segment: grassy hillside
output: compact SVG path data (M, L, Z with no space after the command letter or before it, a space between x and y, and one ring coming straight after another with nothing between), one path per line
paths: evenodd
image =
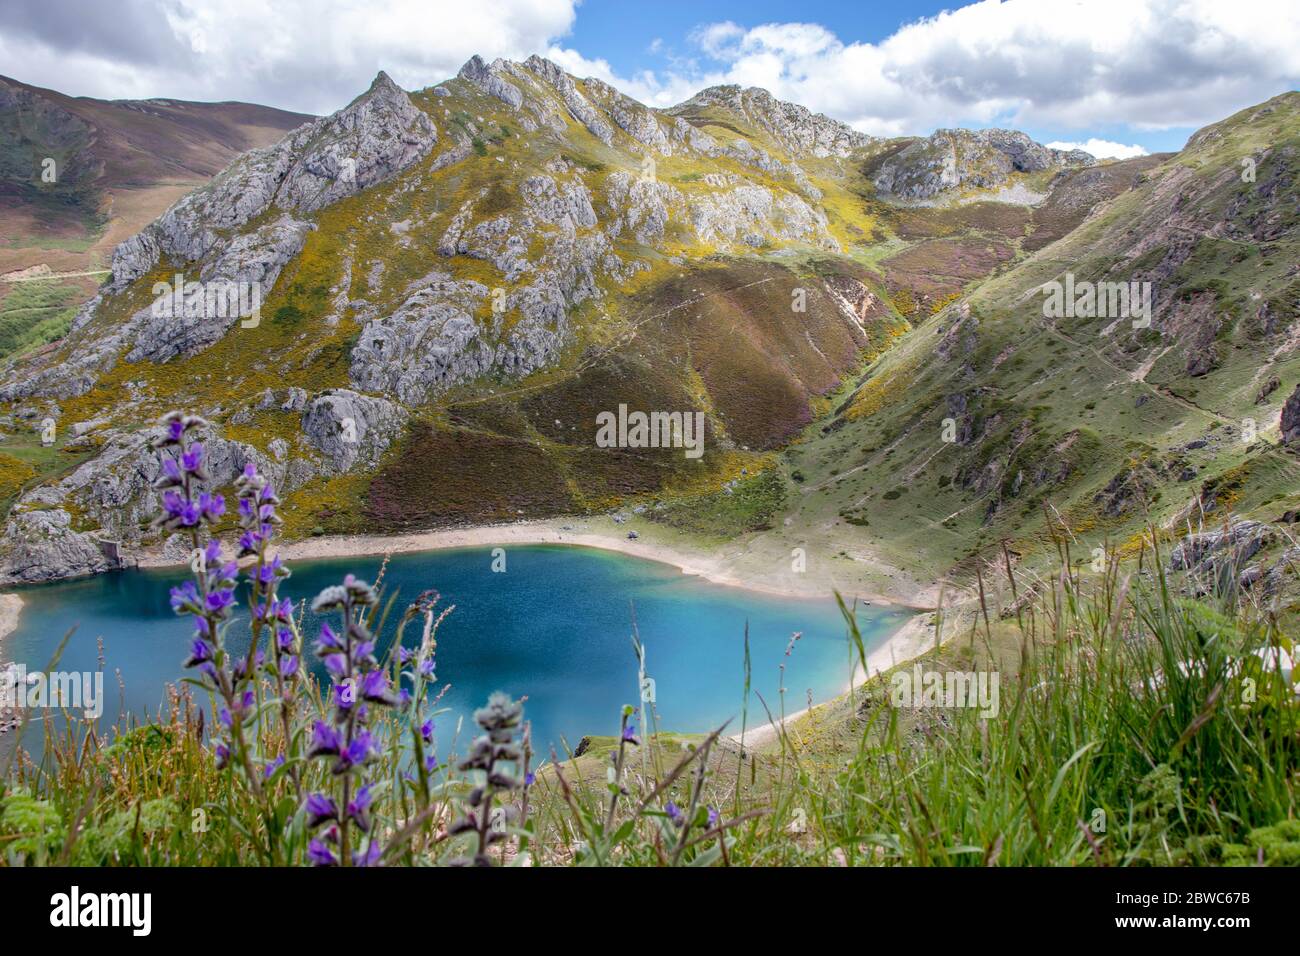
M1147 521L1176 536L1191 521L1219 521L1229 510L1271 521L1300 503L1300 459L1278 439L1279 407L1300 380L1293 328L1300 306L1295 275L1299 96L1288 94L1199 133L1183 153L1127 170L1128 188L1076 228L928 318L866 372L831 413L783 456L783 469L793 480L795 530L831 526L840 539L860 533L900 559L907 556L937 576L955 568L956 580L969 585L978 558L1002 562L1002 541L1017 561L1055 556L1043 514L1060 521L1081 559L1098 546L1129 555ZM1150 329L1112 318L1045 318L1041 287L1070 271L1077 281L1151 281L1156 305ZM1241 180L1241 158L1256 157L1259 172L1252 183Z

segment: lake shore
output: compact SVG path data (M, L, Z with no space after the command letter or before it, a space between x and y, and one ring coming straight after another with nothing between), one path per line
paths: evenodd
M934 614L919 613L900 626L884 643L867 655L867 675L863 676L860 664L855 664L853 674L840 696L846 695L870 679L922 654L935 645ZM778 719L730 736L731 741L751 749L767 748L779 742L780 729L788 728L811 712L835 703L836 697L809 708L804 708Z
M0 647L12 631L16 629L23 602L20 596L16 594L0 594Z
M547 544L589 547L673 565L686 574L698 576L712 582L782 596L811 598L832 596L838 589L845 599L926 611L932 606L930 589L919 591L905 584L886 589L840 577L794 571L788 557L753 553L743 541L706 546L688 535L633 518L620 523L609 516L522 521L504 524L387 535L324 536L279 544L276 552L286 561L342 558L465 548ZM156 550L139 555L139 567L174 566L181 562Z

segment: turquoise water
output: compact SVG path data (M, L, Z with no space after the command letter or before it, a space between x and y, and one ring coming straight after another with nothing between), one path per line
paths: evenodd
M732 717L738 731L743 691L743 634L748 621L753 687L774 710L778 707L778 669L793 631L803 632L786 668L787 711L806 707L808 690L817 703L843 692L849 673L849 649L843 619L832 599L793 599L712 584L667 565L594 549L566 546L518 546L507 549L506 573L493 573L490 547L399 555L390 560L384 583L389 594L398 589L398 609L425 589L435 588L455 610L440 628L437 655L438 682L452 685L441 703L452 711L437 719L440 746L450 743L458 715L465 717L495 689L523 697L538 751L576 745L584 734L617 734L620 705L638 702L637 667L630 640L632 607L647 656L647 673L654 679L660 728L684 732L705 731ZM21 590L25 604L16 631L4 642L3 657L43 671L66 633L74 630L57 667L64 671L94 671L99 665L98 638L103 638L106 723L128 710L139 718L158 711L168 685L182 676L189 628L170 612L167 589L184 578L187 568L127 571ZM286 593L296 600L312 596L350 571L373 582L381 558L355 558L294 562ZM865 608L857 616L870 650L907 619L907 611ZM749 726L766 722L761 703L751 694ZM236 623L230 630L235 648L247 629ZM319 625L308 614L307 636L313 641ZM419 640L417 625L405 635L408 645Z

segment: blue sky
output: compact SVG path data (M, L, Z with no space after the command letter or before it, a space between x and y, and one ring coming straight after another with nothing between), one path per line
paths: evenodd
M475 0L276 0L271 18L264 0L117 0L89 5L80 0L5 0L0 7L0 70L19 79L80 96L249 101L312 113L330 112L352 100L381 68L407 89L424 88L452 76L471 55L521 60L534 53L548 56L578 77L597 76L652 106L672 106L708 85L730 82L758 86L875 135L925 135L942 126L1009 126L1048 143L1080 144L1101 156L1180 148L1193 130L1295 87L1300 79L1300 4L1293 0L982 0L944 5L923 0Z
M796 4L785 0L696 0L672 0L642 3L625 0L584 0L566 44L593 58L601 56L626 75L645 69L663 69L668 51L685 57L696 54L687 38L706 24L728 21L751 26L767 23L797 21L818 23L843 39L877 41L895 32L902 25L961 4L917 2L913 0L801 0ZM666 50L652 53L651 44L658 38Z

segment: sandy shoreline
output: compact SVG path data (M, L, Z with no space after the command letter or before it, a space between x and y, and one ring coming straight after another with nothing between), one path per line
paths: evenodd
M21 597L16 594L0 594L0 645L2 645L5 638L16 628L23 603Z
M909 599L838 586L813 575L766 572L753 568L738 570L725 551L708 552L688 540L668 542L658 538L641 523L620 525L607 517L554 519L393 535L326 536L285 543L276 550L285 561L399 554L450 549L518 545L555 544L595 548L672 565L689 575L698 576L714 583L777 595L806 598L831 597L838 588L848 602L854 598L876 605L928 610L922 595ZM139 567L167 567L186 563L154 549L138 555ZM628 530L635 530L638 537L628 538Z

